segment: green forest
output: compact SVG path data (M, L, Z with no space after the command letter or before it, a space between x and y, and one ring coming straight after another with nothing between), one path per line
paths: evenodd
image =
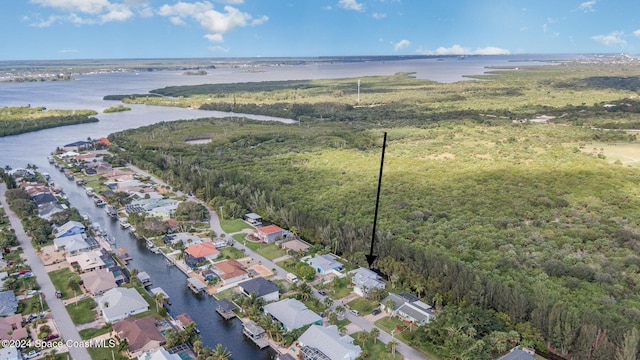
M93 122L98 122L98 119L92 116L98 114L91 110L48 110L44 107L35 107L28 106L24 107L6 107L0 108L0 137L19 134L44 129L77 124Z
M411 291L429 303L444 306L436 321L413 332L410 341L448 359L488 359L502 353L508 344L521 343L547 354L576 359L635 359L638 351L640 314L640 160L634 124L640 123L638 96L640 65L562 63L552 66L505 69L448 85L414 78L412 74L348 79L170 87L153 91L166 97L121 97L127 102L235 111L293 118L301 122L288 124L233 118L166 122L109 135L116 156L153 171L174 186L193 193L235 218L250 210L283 227L294 228L305 239L364 266L370 242L383 133L388 132L375 253L379 256L376 266L387 275L394 291ZM356 81L362 81L360 101L356 98ZM190 140L207 138L212 142L194 145Z

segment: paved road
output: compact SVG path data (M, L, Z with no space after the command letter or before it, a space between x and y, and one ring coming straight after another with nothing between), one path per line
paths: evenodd
M245 246L243 241L235 241L233 246L238 249L244 250L246 255L251 257L255 260L260 261L262 265L270 269L275 269L277 278L286 279L287 271L278 266L276 263L264 257ZM415 360L427 360L429 359L416 350L397 339L398 345L395 350L402 354L406 359ZM219 236L226 233L222 229L217 213L201 200L191 196L188 201L195 201L204 205L209 211L211 228ZM356 316L348 312L345 315L353 324L368 332L375 326L363 317ZM128 163L127 167L136 172L145 176L149 176L151 180L158 184L165 186L170 186L149 173ZM385 344L392 340L392 335L380 329L379 339ZM313 291L314 296L320 299L325 298L314 290ZM339 305L339 301L335 301L332 309ZM237 233L224 235L227 237L237 234ZM244 233L249 233L251 230L245 230Z
M33 273L45 297L57 326L65 342L70 340L76 342L82 341L78 332L61 300L56 298L55 293L55 289L43 265L40 261L31 243L31 239L26 234L20 220L14 212L10 210L6 201L5 193L7 189L3 182L0 186L0 199L7 215L23 250L27 262L31 267ZM73 359L90 359L90 356L85 347L69 347L69 352Z

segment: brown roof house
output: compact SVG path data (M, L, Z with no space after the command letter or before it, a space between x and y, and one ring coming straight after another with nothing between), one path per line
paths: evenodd
M126 319L113 324L113 332L122 340L126 339L128 344L128 350L132 357L136 357L141 353L156 349L163 345L166 341L164 337L156 326L156 321L153 315L138 319Z
M220 255L219 251L212 242L203 242L203 243L192 245L186 248L186 254L185 260L186 264L192 267L196 267L200 263L204 262L208 260L213 260Z
M117 286L114 275L110 271L102 270L97 270L81 274L80 277L82 279L84 287L94 296L98 296L111 289Z
M5 317L0 317L0 340L16 340L28 337L29 335L26 329L22 327L22 314L16 314L11 316Z
M253 235L260 241L266 243L270 243L274 242L279 239L285 239L289 233L289 232L283 229L276 225L269 225L258 228L254 230Z
M229 259L213 264L212 269L218 277L222 280L223 284L228 284L247 279L249 278L249 274L243 267L241 263L234 259Z

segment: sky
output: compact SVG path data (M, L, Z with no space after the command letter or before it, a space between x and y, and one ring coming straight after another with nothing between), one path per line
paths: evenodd
M0 4L0 60L97 59L133 58L292 57L379 55L426 55L614 53L640 54L640 0L376 0L3 0Z

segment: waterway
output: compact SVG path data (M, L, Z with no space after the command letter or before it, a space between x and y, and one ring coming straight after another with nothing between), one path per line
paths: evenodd
M72 205L83 214L88 214L105 228L108 234L116 238L116 247L126 247L133 258L129 267L148 272L155 286L160 286L169 294L172 304L168 310L174 316L186 312L197 322L205 346L213 347L219 342L232 353L234 359L270 359L274 356L271 350L260 350L243 336L240 320L225 321L214 311L215 300L208 295L196 296L186 286L186 276L174 266L168 266L163 257L147 250L143 243L136 240L128 231L124 230L100 208L95 207L82 188L66 178L46 161L46 157L56 148L75 141L106 136L111 133L164 121L228 116L228 113L139 105L132 105L133 111L105 114L101 113L103 109L118 103L101 100L104 95L142 93L165 86L205 83L223 83L276 80L291 80L381 75L388 75L403 71L416 73L418 77L444 82L460 81L463 75L483 73L485 66L513 65L515 60L524 65L538 62L528 62L532 57L475 57L460 61L455 58L362 63L327 64L263 68L260 72L235 69L215 69L206 76L182 76L179 72L119 73L83 75L72 81L36 83L0 83L0 108L7 106L45 106L52 109L92 109L98 111L99 122L62 127L0 138L0 166L24 167L28 164L35 164L41 172L49 172L56 184L62 185ZM292 120L253 116L254 119L288 122Z

